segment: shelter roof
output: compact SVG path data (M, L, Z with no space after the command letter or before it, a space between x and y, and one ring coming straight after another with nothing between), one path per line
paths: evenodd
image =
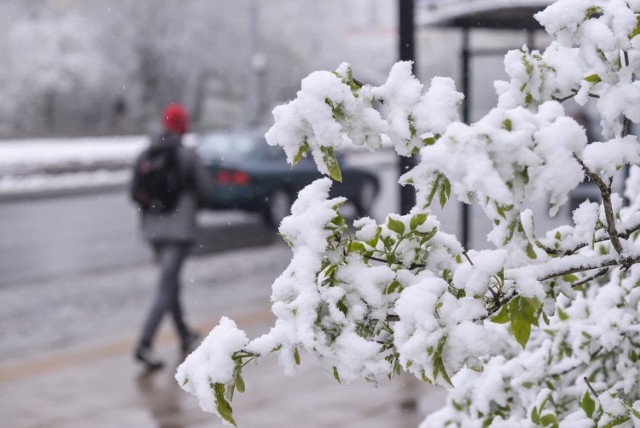
M540 29L541 25L537 22L533 16L536 12L540 11L553 2L552 0L418 0L416 11L416 25L420 27L430 26L451 27L473 27L497 29Z

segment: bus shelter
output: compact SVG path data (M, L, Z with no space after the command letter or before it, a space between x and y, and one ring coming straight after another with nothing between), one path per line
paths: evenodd
M462 41L459 55L461 91L466 95L462 105L461 117L466 124L471 120L471 107L473 103L473 95L472 78L474 71L472 64L475 57L502 56L510 49L519 49L522 45L521 37L515 37L510 46L495 48L485 48L472 45L472 40L477 30L490 31L498 33L510 32L515 35L517 31L524 33L526 46L531 50L536 49L536 32L543 29L532 15L542 10L553 1L546 0L439 0L417 0L416 19L416 25L421 28L436 27L458 29L462 34ZM466 204L461 204L460 233L462 243L467 249L470 239L470 206Z

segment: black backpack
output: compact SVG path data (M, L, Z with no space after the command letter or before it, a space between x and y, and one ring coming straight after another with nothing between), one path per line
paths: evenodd
M139 206L143 212L160 213L171 211L177 206L180 196L185 186L181 174L178 156L179 144L160 144L146 149L139 157L134 169L131 193L132 198Z

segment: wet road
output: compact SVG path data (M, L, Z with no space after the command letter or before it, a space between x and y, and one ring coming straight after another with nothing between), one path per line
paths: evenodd
M110 191L97 193L0 203L0 287L31 282L54 277L125 267L150 260L151 254L139 235L137 212L124 191ZM208 252L242 246L264 244L274 239L274 232L264 227L257 216L233 213L204 213L200 219L204 225L200 242L193 248L197 252Z
M129 200L124 189L27 200L0 202L0 288L73 275L125 268L150 261L151 253L139 235L136 207ZM238 212L207 212L199 214L199 222L202 227L199 241L192 250L197 253L207 253L270 244L281 240L276 233L262 223L259 215ZM381 190L370 214L378 221L383 221L388 213L397 211L398 201L397 169L395 164L389 161L378 164L374 169L380 178ZM473 207L471 214L474 220L471 233L471 248L487 248L486 237L490 225L477 207ZM456 234L459 229L459 204L450 202L443 211L437 206L431 207L441 222L443 230ZM536 221L543 226L549 221Z

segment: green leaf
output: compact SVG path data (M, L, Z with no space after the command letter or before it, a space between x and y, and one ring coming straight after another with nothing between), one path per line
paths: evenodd
M490 427L494 420L495 416L489 416L488 418L484 420L482 427L482 428L486 428Z
M636 26L633 32L629 35L629 39L631 39L636 36L639 35L640 35L640 14L639 16L638 14L636 18L637 20Z
M519 220L515 217L509 224L507 228L507 235L504 240L503 243L505 245L509 243L513 237L514 234L517 226L520 224Z
M602 428L612 428L623 424L631 419L629 416L620 416L605 425L602 426Z
M583 396L580 403L581 407L584 411L587 416L587 417L592 418L592 416L595 410L595 402L590 396L589 392L587 391L586 391Z
M210 384L210 387L214 390L214 394L216 402L216 408L221 418L232 424L234 426L238 426L232 416L232 408L228 401L226 400L225 395L225 385L221 383L216 383L214 384Z
M602 80L598 74L593 74L584 78L584 80L590 83L594 83L595 84L602 81Z
M527 93L525 97L525 105L527 105L527 106L532 103L533 99L533 95L532 97L531 93Z
M420 236L421 236L420 243L422 245L433 238L437 233L438 231L437 227L435 227L426 233L422 233L416 232L414 232Z
M238 391L238 392L243 393L245 392L245 384L243 379L239 371L238 371L234 378L235 384L235 386Z
M326 97L325 102L325 103L330 106L332 113L334 119L339 120L343 120L345 119L345 115L342 104L341 103L335 104L333 103L331 99L327 98Z
M298 347L294 348L294 360L296 364L296 365L300 365L300 357L299 352L297 348Z
M512 131L512 121L509 119L505 119L505 120L503 123L503 128L507 130L508 131Z
M449 385L453 387L454 386L445 368L442 358L439 358L438 362L441 374L443 378Z
M435 134L434 136L425 138L423 139L423 143L427 146L435 144L436 141L440 138L440 134Z
M438 174L435 181L434 182L429 194L427 198L427 206L430 206L437 191L440 183L440 180L442 176L441 174Z
M417 131L417 130L414 124L414 120L413 117L409 116L409 124L410 134L412 138L416 135Z
M458 403L454 400L452 400L452 404L455 409L460 412L464 410L464 407L460 404Z
M350 67L348 68L347 69L347 79L345 83L347 83L350 87L352 91L359 90L362 86L362 84L358 83L354 80L352 71Z
M393 231L399 235L401 236L404 234L405 228L405 224L401 221L393 219L395 218L389 217L388 219L387 226L389 230Z
M557 422L556 416L552 414L546 414L540 418L540 421L543 426L547 426Z
M442 377L449 385L453 386L452 382L445 368L444 361L442 356L445 344L449 336L445 335L439 340L434 355L434 370L433 374L434 380L436 380L439 372Z
M333 369L333 375L336 381L341 384L341 382L337 368L337 367L334 366Z
M575 275L571 274L566 274L562 276L562 279L567 282L572 283L578 281L579 278Z
M420 213L413 216L412 217L410 221L410 228L412 231L414 230L419 226L423 224L427 220L428 214L424 213Z
M384 294L391 294L397 291L402 291L403 288L401 283L399 281L395 280L393 280L386 289Z
M585 14L585 18L588 19L592 17L592 16L601 12L602 10L602 8L597 6L593 6L593 7L588 8Z
M500 324L503 324L509 321L509 312L508 305L503 305L500 310L498 314L492 317L489 321Z
M440 192L440 196L439 201L442 209L445 205L450 196L451 192L451 185L449 181L446 177L443 177L443 180Z
M292 166L297 164L308 151L309 147L308 143L305 138L305 142L301 145L293 161Z
M569 319L568 313L567 315L562 309L558 307L557 309L559 318L560 320L565 321Z
M336 304L337 308L345 315L347 315L349 310L345 303L346 298L344 297L342 297Z
M526 250L527 256L532 259L536 259L537 257L537 255L531 243L528 243Z
M358 241L351 241L349 244L348 248L348 252L351 253L355 252L359 253L363 253L367 250L366 249L363 243Z
M323 155L323 161L328 171L331 178L339 182L342 182L342 176L340 168L336 157L334 151L333 147L321 146L320 149Z
M539 425L540 423L540 418L538 412L537 407L534 406L531 413L531 419L534 424Z
M529 339L531 331L531 325L538 323L535 315L538 305L537 299L531 299L520 296L518 296L509 303L509 317L511 322L511 326L515 337L518 342L522 347L524 349Z
M280 344L278 345L271 350L270 352L274 353L280 351L282 348L282 344Z

